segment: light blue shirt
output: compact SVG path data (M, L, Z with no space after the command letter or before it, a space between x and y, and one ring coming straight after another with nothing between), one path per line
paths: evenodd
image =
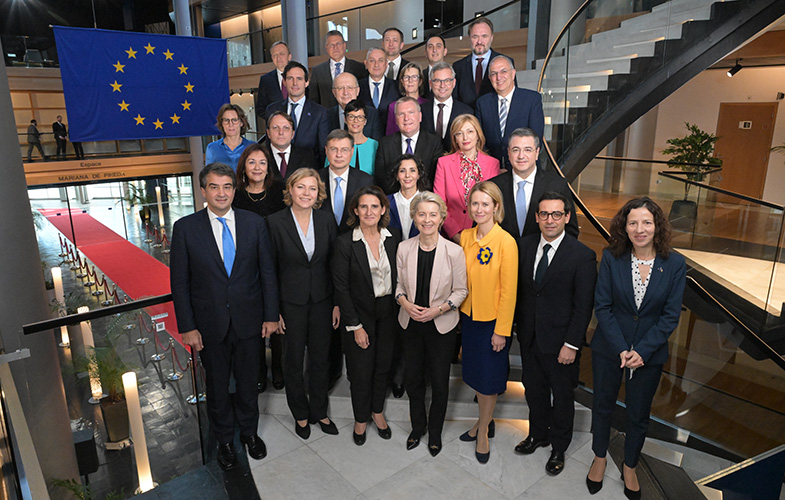
M482 64L483 70L483 78L487 73L488 66L491 56L491 51L489 50L482 56L483 58ZM472 57L471 64L472 62L471 73L472 81L474 81L474 75L475 77L478 56L472 52Z
M315 240L313 218L313 210L311 210L307 231L307 235L304 233L293 212L290 207L290 212L292 215L301 242L306 253L307 257L310 263L315 251Z
M206 165L216 162L223 163L230 166L236 173L237 169L237 163L245 148L254 142L243 137L240 145L233 150L228 147L224 142L222 138L209 144L206 149L206 157L205 161Z

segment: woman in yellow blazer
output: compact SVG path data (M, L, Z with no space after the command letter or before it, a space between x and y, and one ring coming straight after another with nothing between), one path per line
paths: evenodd
M489 439L494 433L491 423L498 393L505 391L507 382L509 341L516 302L518 267L518 249L514 238L499 226L504 217L501 191L493 182L485 181L475 185L469 192L469 206L470 214L476 226L461 233L461 246L465 253L469 294L461 306L462 332L462 371L464 381L477 392L479 418L472 428L459 437L463 441L476 441L475 456L481 464L487 463L490 453Z

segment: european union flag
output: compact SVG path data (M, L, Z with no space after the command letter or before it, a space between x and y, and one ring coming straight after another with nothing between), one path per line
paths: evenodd
M199 136L219 134L215 124L218 109L229 100L226 40L78 28L54 27L71 139L78 142L89 141Z

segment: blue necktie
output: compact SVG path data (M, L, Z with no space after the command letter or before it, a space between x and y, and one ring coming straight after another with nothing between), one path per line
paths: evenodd
M342 190L341 185L342 178L336 176L336 187L334 193L333 204L336 223L340 226L343 213L344 206L344 202Z
M341 71L341 64L340 62L336 62L335 65L334 77L336 77L340 75Z
M290 115L293 120L295 132L297 127L296 108L299 104L300 103L291 103L291 106Z
M235 253L236 253L234 241L230 230L224 217L216 217L223 225L222 237L223 259L225 268L228 276L230 276L235 258Z
M526 200L526 196L525 192L524 187L527 181L526 180L518 182L518 186L516 202L516 206L517 220L519 229L522 236L526 219L527 211Z
M380 102L380 97L379 88L380 82L371 82L373 83L375 87L373 93L372 99L374 104L374 107L378 109Z
M406 150L406 154L413 154L413 149L412 151L411 143L412 139L410 138L406 138L407 146Z

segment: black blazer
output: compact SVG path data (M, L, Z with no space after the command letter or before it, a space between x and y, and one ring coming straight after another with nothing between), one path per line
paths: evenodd
M455 118L462 114L474 114L472 108L454 98L453 103L446 130L442 142L444 152L449 152L451 148L452 144L450 132L450 128ZM421 104L422 116L421 128L431 133L436 134L435 122L435 118L433 106L433 101L428 101Z
M296 146L312 150L316 158L324 158L324 150L327 136L330 130L327 118L327 112L325 108L309 99L306 98L302 111L301 116L296 129L293 144ZM282 100L271 104L267 108L267 114L280 110L288 114L288 100Z
M392 171L397 160L403 153L401 131L384 137L379 141L374 169L374 178L375 184L382 188L386 194L392 194L398 189L392 178ZM442 142L436 135L425 131L421 129L418 138L414 153L423 163L427 178L431 186L433 185L437 161L444 153Z
M500 126L498 107L498 95L494 92L482 96L475 102L475 115L478 119L485 136L488 153L499 160L504 168L509 168L509 162L507 150L510 135L516 128L525 127L532 129L542 140L544 131L544 115L541 95L537 92L527 89L515 88L512 95L512 99L509 104L508 115L503 137Z
M311 302L320 302L333 296L333 287L330 266L331 251L337 235L337 228L334 218L329 213L319 210L312 211L315 246L314 253L310 262L302 244L291 209L287 208L271 215L268 220L273 250L273 258L277 271L281 301L298 305L305 305Z
M540 230L535 218L536 204L539 199L545 192L552 191L559 192L569 199L573 198L567 181L557 174L549 170L538 169L532 191L532 195L526 217L523 234L518 226L513 190L514 191L512 169L491 179L501 190L503 197L503 204L505 216L501 224L502 228L512 235L518 240L522 237L535 234L539 236ZM577 238L579 233L576 213L572 209L570 220L566 227L567 234Z
M330 59L318 65L311 69L309 89L309 98L328 109L338 104L332 91L333 77L330 71ZM360 62L346 58L344 71L352 74L356 77L358 81L368 76L365 66Z
M355 168L349 167L348 172L348 179L345 187L346 193L346 199L341 222L338 226L338 234L343 234L350 231L351 228L347 224L350 202L356 191L362 187L373 185L373 178L368 174L359 169ZM332 192L330 184L329 171L329 166L319 170L320 176L326 187L327 195L321 206L321 210L326 211L334 220L334 212L332 202Z
M279 83L278 84L277 70L273 69L272 71L265 74L260 77L257 91L255 95L255 108L257 115L261 118L266 120L267 114L267 106L275 102L282 101L283 97Z
M292 175L290 174L299 168L313 168L318 170L320 168L317 164L312 150L292 145L289 156L287 159L287 170L283 180L287 179ZM265 139L262 144L271 156L275 154L272 149L269 139ZM278 158L273 158L277 165ZM278 171L277 166L274 170Z
M205 347L221 342L227 334L230 323L238 336L243 340L261 334L263 322L279 321L279 302L276 274L271 258L271 248L266 222L262 217L244 210L235 210L236 254L231 276L227 275L210 223L207 208L177 220L172 231L170 262L170 280L178 331L183 332L198 329Z
M371 105L366 104L365 109L367 121L363 129L363 134L367 137L374 139L378 141L384 136L384 130L379 119L379 114L376 108ZM328 110L328 118L330 131L340 128L339 107L337 104Z
M474 108L476 99L483 95L494 91L489 78L487 65L482 81L479 94L477 93L474 80L475 70L472 66L472 53L455 62L453 66L456 74L456 87L454 95L457 95L458 100ZM493 58L501 54L491 48L488 66Z
M379 122L385 128L388 117L388 109L390 104L400 98L397 81L388 79L384 76L384 86L380 98L380 103L377 109ZM369 78L365 78L359 81L360 88L359 99L363 101L368 107L374 107L371 90L370 89Z
M332 262L332 270L336 302L340 309L342 326L370 325L374 323L374 313L375 299L369 263L365 247L362 241L352 241L352 231L340 235L336 240ZM396 228L388 228L391 234L384 241L385 251L390 263L392 279L392 290L394 294L397 283L397 272L396 259L397 247L401 240L401 233Z
M530 349L535 341L540 351L547 354L557 354L565 342L581 350L592 315L595 283L597 278L596 253L567 233L549 263L542 285L537 287L533 279L536 254L541 235L531 235L523 238L519 255L519 298L516 305L516 319L521 350Z

